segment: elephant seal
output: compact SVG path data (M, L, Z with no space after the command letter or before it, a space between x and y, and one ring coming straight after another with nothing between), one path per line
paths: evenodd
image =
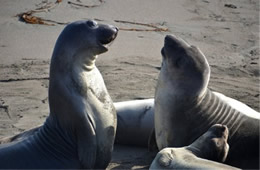
M108 51L108 44L116 38L118 30L115 26L99 24L91 20L85 21L77 21L66 26L60 35L56 43L51 60L49 87L49 101L50 113L43 126L37 129L32 130L32 134L22 140L1 145L0 148L0 168L3 169L45 169L49 168L54 169L100 168L106 168L111 159L116 129L116 112L101 75L99 71L95 65L95 61L98 55Z
M191 144L189 146L177 148L164 148L157 154L150 167L150 169L238 169L218 162L223 162L226 158L229 150L229 146L227 142L228 134L228 129L225 125L215 124L210 129Z
M179 147L187 145L191 143L196 139L213 124L226 124L230 131L229 143L230 145L230 153L225 163L242 168L259 168L259 134L260 114L239 101L234 100L219 93L213 92L207 88L210 76L210 68L206 58L202 52L196 47L189 44L173 35L167 35L164 42L164 46L161 51L163 57L161 69L158 80L155 95L155 109L154 118L156 142L159 149L160 150L166 147Z
M153 119L154 115L154 99L145 99L143 100L136 100L120 102L114 103L117 113L117 129L115 143L118 144L134 145L139 146L147 146L148 144L149 138L151 133L154 128L154 123Z

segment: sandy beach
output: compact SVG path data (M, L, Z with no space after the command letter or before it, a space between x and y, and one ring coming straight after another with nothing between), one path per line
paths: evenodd
M60 1L52 0L1 0L0 13L0 137L16 134L39 124L43 123L49 113L48 102L48 88L49 66L54 45L59 34L66 24L77 20L88 19L94 19L101 23L116 25L120 30L118 36L107 53L100 55L96 64L102 74L108 90L114 102L137 99L153 98L161 62L161 56L160 52L165 35L173 34L200 48L207 58L211 68L211 76L209 88L241 101L260 112L259 79L260 74L259 67L259 0L144 0L140 1L136 0L64 0ZM155 155L144 148L129 146L115 146L113 157L108 169L137 169L148 168ZM23 21L32 17L40 20L40 24L31 24ZM21 14L26 14L23 19Z

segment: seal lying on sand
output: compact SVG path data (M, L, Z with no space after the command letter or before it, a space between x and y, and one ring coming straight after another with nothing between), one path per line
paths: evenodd
M33 129L32 134L23 140L5 144L0 146L0 168L8 168L15 169L20 168L27 169L31 168L36 169L42 169L49 168L56 169L61 168L63 169L68 168L72 169L81 168L106 168L111 159L116 129L116 112L101 75L95 65L95 61L98 55L107 51L107 45L115 39L118 31L118 28L108 25L97 24L95 21L80 21L70 24L63 30L58 39L55 46L51 62L50 71L49 96L50 114L43 126L38 129Z
M205 133L194 142L188 146L179 148L165 148L158 153L155 158L150 167L150 169L238 169L227 165L220 163L214 161L224 162L226 158L229 150L229 146L227 142L228 134L228 127L218 124L214 125Z
M242 103L218 93L211 91L207 88L210 76L210 68L205 56L198 48L191 46L182 40L174 36L169 35L165 37L165 44L161 51L163 56L162 67L159 76L155 94L155 110L154 117L156 140L157 145L160 150L166 147L179 147L187 145L191 143L200 136L212 125L217 123L227 125L230 131L230 136L229 140L230 148L230 153L227 159L226 163L243 168L258 168L259 164L259 134L260 114Z
M122 144L141 146L147 146L148 144L149 138L151 133L154 128L154 123L153 119L154 115L154 99L147 99L143 100L136 100L113 103L116 109L117 115L117 129L115 143Z

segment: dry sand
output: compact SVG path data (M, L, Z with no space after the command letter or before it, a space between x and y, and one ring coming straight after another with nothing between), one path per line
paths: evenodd
M161 60L160 50L163 45L163 39L166 34L174 34L199 47L205 54L211 66L212 73L209 88L239 100L259 111L259 29L259 0L134 0L95 0L70 0L74 3L98 6L90 8L69 4L67 0L63 1L51 9L33 15L50 20L65 23L83 19L95 19L101 22L118 26L121 30L117 38L107 53L98 57L97 65L103 76L110 94L115 102L134 99L153 97ZM44 121L49 112L47 95L50 58L56 40L64 25L54 23L55 26L29 24L19 21L17 14L38 8L49 2L53 4L56 0L1 0L0 4L0 137L19 133ZM116 146L109 169L147 168L153 159L154 153L150 153L144 148ZM168 31L141 31L154 28L130 23L116 22L118 20L150 24L162 28L168 28Z

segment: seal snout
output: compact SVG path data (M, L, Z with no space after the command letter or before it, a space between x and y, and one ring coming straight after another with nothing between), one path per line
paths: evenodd
M171 35L166 35L164 41L164 46L170 45L174 46L172 45L177 45L178 41L178 40L175 36Z
M175 50L176 48L177 46L178 48L178 42L177 42L178 40L175 36L171 35L166 35L164 41L164 46L161 50L161 53L163 57L166 57L169 51Z
M185 44L182 40L177 38L176 36L172 35L166 35L164 41L164 46L161 52L162 56L166 57L166 56L172 58L173 57L173 58L178 58L180 56L184 56L181 54L185 54L186 49L187 45L188 44ZM176 57L174 57L173 56L176 56Z
M104 27L102 30L102 33L100 35L99 40L102 45L106 45L112 42L117 36L118 32L118 28L114 26L106 26L108 27Z
M188 43L174 35L166 35L165 39L164 40L164 46L166 47L180 49L187 49L191 46Z
M164 41L164 45L167 46L165 45L170 46L173 48L174 47L179 47L177 48L184 47L184 45L180 39L179 39L174 35L166 35Z
M211 129L213 131L214 131L216 136L219 137L225 137L223 138L227 139L229 132L229 131L226 125L216 124L212 126Z
M172 35L166 35L165 38L165 42L171 41L172 40L176 40L177 39L176 36Z

